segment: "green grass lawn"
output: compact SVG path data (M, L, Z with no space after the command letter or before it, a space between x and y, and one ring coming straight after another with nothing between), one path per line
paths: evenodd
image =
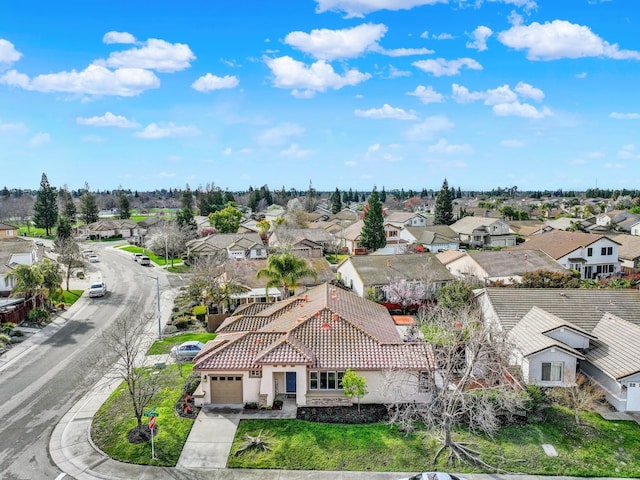
M123 250L132 253L141 253L149 257L151 261L160 266L164 266L166 264L164 256L160 256L156 255L148 249L132 245L128 245L121 248ZM174 264L182 264L182 258L173 258ZM171 265L171 258L169 258L169 265Z
M83 290L72 290L68 291L63 289L62 292L58 291L53 294L51 298L54 303L59 303L61 302L68 306L70 306L82 296Z
M191 365L184 365L182 370L184 378L180 376L177 366L173 364L162 371L162 387L150 405L157 407L158 415L156 422L158 430L154 442L157 460L151 460L151 442L132 444L127 439L127 433L137 424L129 394L124 384L117 388L94 416L91 428L91 437L95 444L110 457L123 462L145 465L175 466L193 424L193 420L177 416L174 412L174 404L181 396L184 379L190 373ZM143 424L148 423L148 419L143 416Z
M148 350L147 355L156 355L170 353L171 348L176 345L178 345L186 341L200 341L204 343L215 338L217 334L213 333L185 333L165 338L160 341L155 341Z
M172 267L171 266L167 268L167 272L168 271L172 273L187 273L191 271L191 267L189 265L181 264L180 265L176 265Z
M327 254L326 257L327 261L332 264L338 264L345 260L349 256L345 254Z
M382 424L354 425L319 424L297 420L241 420L232 449L232 455L242 442L245 434L257 435L261 430L268 431L273 439L270 452L262 453L252 452L230 457L228 466L240 468L397 471L452 470L463 472L488 473L492 472L463 465L446 465L442 455L438 465L432 465L431 460L440 444L432 440L423 441L422 436L417 434L405 435L396 428ZM571 413L558 407L549 410L545 422L504 428L492 439L459 431L456 435L457 440L466 441L481 452L483 461L507 471L535 475L640 477L640 426L634 422L607 421L595 414L581 414L582 426L576 426ZM559 457L547 457L541 446L544 442L552 444L559 453Z

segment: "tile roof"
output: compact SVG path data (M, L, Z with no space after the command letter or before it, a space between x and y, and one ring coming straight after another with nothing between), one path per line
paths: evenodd
M566 327L587 335L583 330L575 327L570 323L537 307L533 307L508 333L508 338L516 344L524 356L529 356L552 347L559 348L579 358L584 358L580 352L568 346L562 342L556 340L545 334L558 328L562 327Z
M523 249L516 251L509 250L491 251L471 251L467 254L487 272L490 277L506 277L525 274L539 270L570 274L570 272L541 250Z
M468 254L466 251L454 250L445 250L447 251L437 253L436 256L440 262L444 265L446 265Z
M599 338L591 344L595 347L588 351L586 355L587 360L600 369L612 375L618 380L640 372L640 349L638 349L638 339L640 339L640 326L625 320L615 315L607 313L599 320L592 333Z
M403 342L387 310L382 306L346 291L325 284L313 288L304 294L275 304L271 309L265 309L259 314L243 320L244 316L231 317L220 327L218 337L207 345L206 349L199 355L195 366L195 370L256 369L265 364L304 364L316 368L398 369L402 368L427 369L431 363L427 357L428 349L423 342L411 343ZM262 317L262 327L252 331L258 317ZM240 324L252 330L234 331Z
M479 216L467 216L460 219L450 226L452 230L458 233L471 234L474 230L492 225L497 222L502 222L502 220L498 218L487 217Z
M344 263L350 262L363 282L365 286L386 285L402 279L411 281L427 279L432 282L452 281L454 277L438 259L433 253L417 253L415 254L377 255L366 255L349 257Z
M640 291L627 289L622 290L602 289L552 289L504 288L485 288L477 292L478 298L489 301L493 310L498 317L504 329L508 331L515 326L517 322L536 306L592 334L595 326L606 312L616 315L640 326Z
M536 249L542 250L554 259L558 259L580 248L586 247L603 238L609 238L601 235L578 232L568 232L560 230L554 230L552 231L543 233L528 238L523 244L511 248L511 250Z
M619 234L615 235L609 235L609 238L619 243L618 252L620 258L625 259L636 259L640 257L640 236L635 235L623 234Z

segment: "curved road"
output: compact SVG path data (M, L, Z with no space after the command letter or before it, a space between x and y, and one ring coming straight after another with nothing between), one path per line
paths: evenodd
M101 259L101 263L91 264L86 269L88 274L99 271L106 282L109 292L106 297L90 299L86 293L67 311L62 313L63 326L38 345L28 350L18 359L0 367L0 478L7 480L55 479L64 477L50 458L48 452L49 438L54 427L67 410L105 374L103 362L97 362L107 354L100 342L100 334L111 326L114 319L121 315L129 315L156 326L152 331L157 334L157 283L153 277L159 277L160 294L171 287L170 280L181 284L181 278L168 275L158 267L143 267L132 261L130 255L104 244L91 244Z

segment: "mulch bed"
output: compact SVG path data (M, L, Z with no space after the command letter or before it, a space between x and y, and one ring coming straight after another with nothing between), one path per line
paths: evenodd
M297 410L297 419L322 423L357 424L362 424L383 422L388 419L388 413L387 406L382 404L362 404L358 412L358 405L350 406L314 407L299 407Z

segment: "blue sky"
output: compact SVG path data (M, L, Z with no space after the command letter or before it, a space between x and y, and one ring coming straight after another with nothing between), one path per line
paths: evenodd
M121 187L141 190L214 184L224 189L241 190L266 184L272 189L314 187L321 190L382 188L439 188L444 178L457 188L476 190L516 185L521 190L536 189L637 188L640 155L640 11L635 0L186 0L1 1L0 10L0 186L36 188L44 171L53 185L104 190Z

